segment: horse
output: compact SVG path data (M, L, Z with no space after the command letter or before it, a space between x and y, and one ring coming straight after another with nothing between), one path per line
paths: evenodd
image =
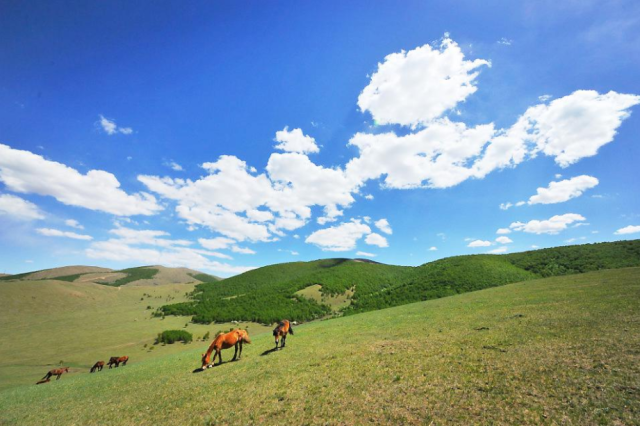
M116 368L122 363L124 367L128 361L129 357L128 356L116 357L111 357L107 365L109 365L109 369L111 369L114 364Z
M68 373L70 368L66 367L62 367L64 368L60 368L51 370L38 382L36 384L46 383L50 381L50 378L54 376L58 376L56 380L59 380L62 374L66 372Z
M291 323L287 320L282 320L278 325L273 331L273 335L275 338L275 350L278 350L278 345L280 337L282 337L282 343L280 348L285 348L287 334L294 334L293 328L292 330Z
M250 344L251 342L247 330L236 329L226 333L219 333L215 338L209 347L206 353L202 355L202 370L212 367L217 356L219 359L218 365L222 364L221 351L235 346L235 352L232 361L241 359L242 349L244 343ZM215 350L215 353L212 360L211 355Z
M96 362L92 368L91 367L90 373L92 373L96 371L101 371L103 368L105 364L105 362L103 361L100 361Z

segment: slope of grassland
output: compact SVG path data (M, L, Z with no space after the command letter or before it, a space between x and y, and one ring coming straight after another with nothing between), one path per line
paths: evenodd
M185 293L194 289L192 284L165 285L156 287L113 287L88 283L80 283L52 280L3 282L0 286L0 363L0 389L34 383L61 361L71 367L72 375L80 372L84 374L97 360L107 360L111 356L129 355L133 363L156 356L183 350L182 345L155 346L151 351L156 334L169 329L183 329L192 333L195 339L209 332L213 335L218 331L231 329L232 324L218 324L209 326L190 324L185 328L188 318L168 317L164 319L151 317L154 309L164 303L185 300ZM241 324L254 332L268 329L254 324Z
M640 240L552 248L506 255L470 255L442 259L416 267L405 267L347 259L327 259L309 262L298 262L272 265L254 270L217 282L198 285L191 301L163 306L160 311L166 315L191 315L194 322L207 323L218 321L242 320L270 323L284 317L299 321L306 321L326 316L335 308L325 301L337 297L347 300L347 291L356 289L341 309L347 315L420 301L433 299L536 278L624 267L640 266ZM304 290L319 287L322 297L307 297Z
M637 425L640 412L640 267L534 280L454 296L298 326L284 350L268 353L273 343L269 334L255 336L251 345L245 346L243 360L193 374L205 344L166 356L141 361L121 368L92 375L72 375L43 386L27 386L0 392L0 424L96 425L333 424L468 424L529 425L552 424L577 425Z
M171 268L158 265L159 266L147 266L130 268L117 271L106 268L87 266L69 266L5 276L0 275L0 281L8 281L25 280L30 281L52 279L70 282L94 283L112 286L154 286L172 284L195 284L205 282L216 282L221 278L186 268Z

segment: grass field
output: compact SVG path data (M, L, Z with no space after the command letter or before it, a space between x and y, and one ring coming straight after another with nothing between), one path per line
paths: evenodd
M195 339L209 331L213 336L219 330L228 330L233 324L219 324L203 325L191 323L185 328L190 319L182 317L151 318L152 310L165 303L185 300L185 293L193 290L193 285L182 284L147 287L112 287L90 283L79 283L51 280L6 282L0 283L0 328L2 332L0 351L0 389L33 383L61 361L71 368L72 375L88 372L89 368L98 360L108 361L109 356L129 355L132 363L143 360L184 350L187 346L180 344L157 346L150 350L157 333L170 329L183 329L192 333ZM255 333L270 329L256 324L248 324L250 332Z
M0 392L0 425L110 425L319 424L402 424L635 425L640 423L640 268L630 268L528 281L445 298L297 326L284 351L267 352L273 345L270 334L258 335L245 349L243 360L193 374L205 345L201 343L182 347L180 352L138 361L119 369L96 374L70 375L44 386L23 386ZM44 343L28 335L8 353ZM226 351L225 361L233 355Z

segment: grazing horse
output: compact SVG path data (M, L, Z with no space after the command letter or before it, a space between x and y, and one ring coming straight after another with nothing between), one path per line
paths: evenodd
M294 334L293 328L292 330L291 323L287 320L282 320L278 325L273 331L273 335L275 338L275 348L277 351L280 337L282 337L282 341L281 348L285 348L287 334Z
M218 365L222 364L221 351L235 346L235 352L232 361L238 360L241 358L243 343L251 344L251 343L247 330L236 329L226 333L221 333L217 335L209 347L206 353L202 355L202 370L213 366L213 365L217 356L219 359ZM215 350L215 353L212 360L211 355Z
M36 384L46 383L49 382L51 377L53 376L57 376L57 380L59 380L62 374L69 371L69 367L63 367L65 368L60 368L51 370L38 382Z
M96 362L92 368L91 367L90 373L92 373L96 371L101 371L103 368L105 364L105 362L103 361L100 361Z
M111 369L114 364L116 368L122 363L124 367L128 361L129 357L127 356L123 356L121 357L111 357L107 365L109 365L109 369Z

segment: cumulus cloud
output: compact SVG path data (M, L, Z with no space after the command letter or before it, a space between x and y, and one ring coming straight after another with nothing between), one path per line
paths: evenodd
M370 83L364 89L358 99L358 105L363 112L369 111L378 124L399 124L414 127L426 124L454 107L476 91L475 81L480 67L491 65L488 61L480 59L466 60L458 44L446 36L437 48L426 44L408 52L403 51L386 56L383 63L378 64L378 69L371 77Z
M390 235L392 234L392 229L387 219L383 218L373 223L380 231L387 234Z
M467 246L468 247L473 247L471 248L480 247L487 247L492 245L493 244L489 241L481 240L473 240L475 241L471 241Z
M379 234L375 233L370 233L372 234L367 235L365 239L365 243L369 245L372 245L377 246L383 248L388 247L388 243L385 237L384 237Z
M132 194L128 194L120 188L120 183L113 174L100 170L91 170L86 174L82 174L76 170L58 162L50 161L28 151L13 149L6 145L0 144L0 179L9 190L20 193L32 193L54 197L63 204L82 207L92 210L101 211L121 216L142 215L152 215L163 209L153 196L143 192Z
M430 251L436 251L438 250L437 247L433 246L428 249Z
M597 178L585 175L581 175L573 178L556 182L551 182L547 188L537 188L537 194L529 198L528 204L546 204L561 203L580 196L584 193L583 192L598 185L599 182Z
M45 236L58 237L62 237L80 240L90 240L94 239L91 236L87 235L78 234L73 232L63 231L55 229L47 228L39 228L35 230L40 234Z
M306 238L305 242L313 244L325 251L347 251L352 250L356 247L357 241L366 235L371 234L371 230L369 226L356 219L352 219L350 222L346 222L339 225L319 230L314 232Z
M376 257L376 255L375 254L361 251L357 251L356 254L356 256L369 257Z
M18 220L25 221L44 219L45 217L39 208L33 203L16 196L8 194L0 194L0 216L3 216Z
M175 171L184 171L183 167L179 164L172 160L171 160L164 163L165 166L170 168Z
M532 220L526 223L520 222L515 222L510 225L511 230L520 231L537 234L549 234L554 235L564 230L570 225L575 222L587 220L584 217L578 214L569 213L567 214L554 216L547 220Z
M605 94L600 94L593 90L578 90L570 95L554 100L547 105L543 104L529 108L521 118L527 122L528 137L536 146L535 151L554 157L557 164L564 168L583 158L594 156L600 147L612 141L621 122L630 115L629 108L640 103L640 96L627 94L621 94L611 91Z
M496 238L496 242L503 244L513 243L513 242L510 238L505 236L503 236Z
M119 133L122 134L129 135L133 133L133 129L129 127L118 127L115 122L115 120L106 118L100 114L100 118L98 122L99 128L109 135L114 135Z
M638 233L640 232L640 226L635 226L631 225L626 227L619 229L614 232L615 235L624 235Z
M486 253L491 254L502 254L507 252L508 250L509 249L505 246L501 246L501 247L491 250Z
M300 128L297 128L290 131L286 127L282 130L277 132L274 140L279 143L274 148L284 151L307 154L320 152L314 138L304 134Z
M66 220L65 221L65 225L66 225L73 228L80 229L84 229L84 226L80 224L77 220L72 219L68 219Z
M502 234L502 235L506 234L510 234L512 231L508 228L500 228L495 232L498 234Z

